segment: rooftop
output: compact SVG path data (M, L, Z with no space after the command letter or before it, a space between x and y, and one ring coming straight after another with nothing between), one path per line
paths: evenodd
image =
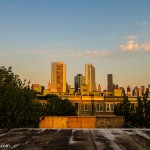
M88 150L119 150L126 149L131 150L129 149L142 150L148 150L150 147L150 129L118 129L114 128L100 129L50 129L28 128L24 128L22 129L0 129L0 149L4 149L1 147L10 147L10 149L29 150L42 150L46 149L59 150L83 150L81 149Z

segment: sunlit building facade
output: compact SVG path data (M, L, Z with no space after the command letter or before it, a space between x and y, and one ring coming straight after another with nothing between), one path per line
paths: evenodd
M85 64L85 82L88 86L90 92L91 92L95 91L96 87L95 80L95 69L93 65L91 64Z
M43 88L45 87L39 84L32 84L32 89L38 93L38 95L42 95L45 88Z
M51 92L66 92L66 64L63 62L52 62L51 65Z

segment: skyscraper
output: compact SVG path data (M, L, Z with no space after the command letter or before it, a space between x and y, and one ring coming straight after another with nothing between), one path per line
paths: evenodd
M76 74L78 75L74 77L74 84L75 92L77 92L80 87L81 90L81 85L85 84L85 76L84 76L81 74Z
M128 84L127 89L126 95L128 96L132 96L132 93L131 88Z
M148 88L149 94L150 92L150 85L149 83Z
M108 92L113 92L113 78L112 74L107 74L108 87Z
M89 87L89 91L91 92L95 91L96 86L95 83L95 69L92 64L85 64L85 82L88 86Z
M52 62L51 65L51 91L54 92L66 92L66 64L63 63L65 62Z
M145 86L141 86L142 96L145 94Z
M97 90L99 92L101 92L101 85L99 83Z
M127 87L127 92L131 92L131 89L129 85Z

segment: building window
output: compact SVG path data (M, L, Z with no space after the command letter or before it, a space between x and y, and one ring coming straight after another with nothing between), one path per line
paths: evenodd
M107 109L107 111L114 111L114 105L115 104L111 103L106 105Z
M84 104L84 111L88 111L88 104Z
M87 89L83 89L83 92L87 92Z
M78 110L79 104L77 103L75 103L75 108L77 112Z
M96 106L96 111L103 111L103 103L97 103Z
M92 111L94 111L94 103L92 103L91 108Z

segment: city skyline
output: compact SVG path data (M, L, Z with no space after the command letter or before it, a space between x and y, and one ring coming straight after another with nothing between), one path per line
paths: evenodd
M102 89L107 89L107 74L113 74L113 82L118 85L126 88L129 84L132 89L136 86L140 87L143 86L147 87L150 82L150 72L148 68L150 57L150 1L146 0L141 1L133 0L119 1L121 0L109 1L110 2L95 0L94 2L90 0L76 1L62 0L50 1L30 0L22 1L12 0L2 1L0 3L0 65L7 67L12 66L14 73L19 75L22 80L26 79L31 81L32 84L37 83L46 86L50 80L50 66L51 62L63 61L67 66L67 83L73 87L74 87L74 77L78 74L84 74L84 64L92 64L95 68L95 73L96 87L99 83Z

